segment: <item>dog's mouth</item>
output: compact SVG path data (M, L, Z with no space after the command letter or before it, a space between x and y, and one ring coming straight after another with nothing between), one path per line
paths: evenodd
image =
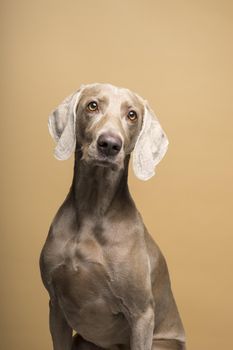
M93 164L92 165L101 167L110 168L113 170L118 170L120 167L119 161L113 158L107 157L97 156L99 157L89 158L88 164L89 163Z
M88 154L84 155L83 154L82 160L83 160L88 164L93 166L97 166L101 167L110 168L115 171L121 169L122 167L122 157L116 156L117 157L111 156L105 156L101 154L97 153L92 154L91 152L89 153L88 151Z

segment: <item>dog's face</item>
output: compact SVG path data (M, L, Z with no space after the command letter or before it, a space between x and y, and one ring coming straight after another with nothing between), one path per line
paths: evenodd
M143 102L141 98L127 89L113 87L112 85L97 84L93 86L88 86L82 90L76 110L76 133L77 147L80 147L82 151L82 160L90 164L94 164L100 166L111 167L115 169L123 167L125 156L130 153L133 149L141 129L144 110Z
M53 112L49 118L49 131L57 143L55 150L55 157L61 160L69 158L76 148L81 149L82 153L81 161L91 165L110 167L115 170L123 167L125 156L129 154L133 151L133 168L137 177L143 180L147 180L154 175L156 166L165 155L168 145L168 140L152 110L144 99L127 89L119 88L109 84L92 84L83 86L77 91L65 99Z

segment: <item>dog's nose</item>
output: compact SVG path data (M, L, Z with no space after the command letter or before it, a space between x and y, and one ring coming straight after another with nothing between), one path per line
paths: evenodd
M97 147L99 151L103 154L107 156L114 156L118 154L121 149L122 145L122 141L121 141L120 137L116 136L117 135L107 134L106 133L100 135L97 141Z

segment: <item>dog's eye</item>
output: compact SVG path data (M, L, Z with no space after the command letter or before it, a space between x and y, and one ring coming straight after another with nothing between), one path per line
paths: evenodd
M98 105L96 101L92 101L87 105L87 109L91 112L95 112L94 111L98 110Z
M131 110L129 111L127 116L129 120L133 121L137 120L137 116L138 117L136 112L133 110Z

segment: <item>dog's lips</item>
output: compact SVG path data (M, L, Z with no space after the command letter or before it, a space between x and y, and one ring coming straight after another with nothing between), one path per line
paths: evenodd
M104 167L108 168L107 167L111 168L115 170L122 167L122 158L119 154L115 156L107 156L103 154L100 152L96 152L96 149L92 150L94 149L89 148L87 153L86 154L83 158L87 163L97 166Z
M96 165L106 167L117 166L118 164L117 162L112 159L111 159L107 157L99 157L94 159L93 160L93 161Z
M103 167L109 167L113 169L116 169L120 167L119 161L120 160L116 158L118 157L109 157L102 155L99 154L94 156L90 156L90 153L87 161L93 165Z

